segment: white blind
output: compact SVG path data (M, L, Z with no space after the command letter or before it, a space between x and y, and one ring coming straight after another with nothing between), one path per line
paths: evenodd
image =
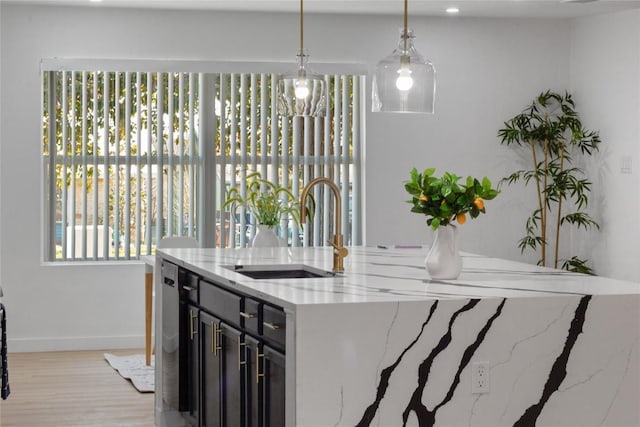
M243 210L231 215L221 210L227 188L239 186L244 192L246 175L256 170L276 184L288 186L297 198L304 185L317 176L327 176L341 188L345 244L362 244L361 206L362 90L365 77L358 75L327 75L328 115L324 118L280 118L276 113L276 75L264 73L206 73L46 70L43 74L43 165L45 172L45 223L48 260L107 260L130 259L152 253L158 240L167 235L195 236L203 246L242 247L248 245L255 232L254 220ZM314 194L317 204L316 217L305 233L288 221L282 222L278 233L292 245L325 245L333 225L331 195L328 188L316 187Z
M346 244L361 245L361 218L359 198L361 194L361 120L360 95L364 77L340 75L326 76L330 102L327 116L323 118L298 117L281 119L276 113L276 76L263 74L221 74L217 80L220 103L219 114L219 135L221 143L216 157L217 161L216 177L226 188L239 186L244 197L246 188L243 184L247 174L257 171L274 183L288 187L297 198L306 184L318 176L330 177L341 189L343 210L343 232ZM282 221L278 233L293 246L308 245L325 245L333 226L333 202L329 188L315 187L313 196L318 202L314 220L304 233L291 221ZM221 246L246 247L256 233L253 218L240 208L235 216L225 217L225 232L221 237Z

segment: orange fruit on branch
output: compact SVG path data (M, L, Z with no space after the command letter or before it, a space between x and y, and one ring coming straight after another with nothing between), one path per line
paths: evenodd
M484 208L484 202L482 198L478 197L474 200L473 205L479 210L485 209Z

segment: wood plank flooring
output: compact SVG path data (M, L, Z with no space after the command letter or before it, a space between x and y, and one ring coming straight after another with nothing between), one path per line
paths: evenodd
M0 427L150 427L154 426L154 393L140 393L107 364L102 354L106 352L118 355L143 354L143 349L131 350L78 351L68 352L11 353L8 356L9 376L11 394L7 400L0 402Z

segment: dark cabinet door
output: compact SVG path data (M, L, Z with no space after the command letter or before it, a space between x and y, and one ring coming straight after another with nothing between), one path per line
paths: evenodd
M246 304L242 304L246 297L215 288L214 284L206 282L206 286L193 287L199 291L208 290L204 295L196 293L197 298L189 300L184 298L180 301L179 320L180 349L179 353L180 391L179 405L183 420L187 425L195 427L283 427L285 423L285 369L284 340L286 321L283 310L270 306L269 315L263 319L263 303L252 299ZM210 311L207 305L197 305L197 301L209 303L225 308L221 313ZM262 324L269 328L269 333L263 333Z
M263 363L260 342L255 338L245 334L244 341L245 345L244 347L246 364L244 365L245 371L245 403L244 407L246 424L247 427L258 427L263 425L262 409L263 403L262 382Z
M263 405L264 417L264 426L269 427L280 427L285 425L285 355L264 344L262 351L263 353L264 368L263 387L264 401Z
M211 314L201 311L200 316L201 344L201 402L200 427L216 427L221 426L240 427L245 425L245 385L246 355L242 332L230 326Z
M245 356L243 337L242 332L224 323L221 323L220 333L221 343L222 392L223 396L222 403L222 415L223 421L222 425L229 427L245 426L243 404L244 406L245 384L245 374L244 370Z
M186 385L186 400L185 405L180 404L183 409L186 421L193 426L199 426L200 378L199 360L200 356L199 320L199 307L189 304L186 307L187 326L186 337L187 342L185 346L185 364L184 368Z
M220 354L221 348L219 341L220 320L203 311L200 312L201 350L201 404L200 427L216 427L221 426L222 415L221 360Z

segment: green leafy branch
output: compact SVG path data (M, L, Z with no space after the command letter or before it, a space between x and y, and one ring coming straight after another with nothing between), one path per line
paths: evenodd
M416 168L412 168L410 175L410 181L405 182L405 190L413 197L406 202L412 204L411 212L427 216L427 224L434 229L448 225L455 220L459 224L463 224L466 220L466 213L472 218L477 218L480 214L486 212L483 200L491 200L497 196L499 191L493 188L490 180L485 176L481 181L470 176L466 178L466 184L458 184L461 177L452 173L445 172L442 177L434 177L435 168L427 168L420 174Z
M500 183L513 184L523 180L526 186L533 182L535 186L538 206L525 223L526 235L517 243L522 252L527 249L540 250L540 265L547 265L547 245L550 239L548 215L555 213L554 248L554 267L558 268L559 256L560 230L561 226L568 223L584 229L599 228L599 224L585 212L591 188L591 183L580 168L573 166L573 155L589 156L598 150L600 139L598 133L584 128L575 109L575 103L569 92L562 95L548 91L542 93L521 113L504 123L505 127L498 132L502 144L530 149L531 154L532 170L518 170L503 178ZM574 256L562 265L565 269L593 274L586 261ZM571 207L570 212L566 213L567 205Z
M254 216L258 224L274 227L280 224L280 221L286 216L291 216L298 227L300 224L299 203L291 191L287 188L278 186L270 181L262 178L259 172L250 173L246 178L246 190L243 197L241 188L236 187L231 188L227 191L226 200L223 205L223 209L230 208L234 215L239 207L244 207Z

